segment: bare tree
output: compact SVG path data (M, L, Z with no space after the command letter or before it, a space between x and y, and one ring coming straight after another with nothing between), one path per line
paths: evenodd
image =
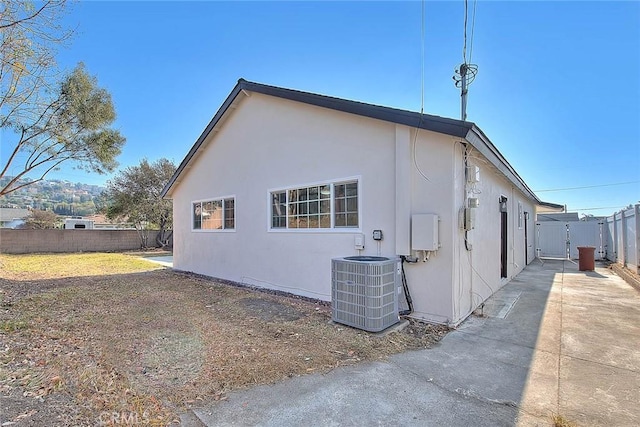
M47 229L56 228L60 221L58 217L54 212L50 211L37 210L33 210L27 218L26 217L25 224L20 228L31 229Z

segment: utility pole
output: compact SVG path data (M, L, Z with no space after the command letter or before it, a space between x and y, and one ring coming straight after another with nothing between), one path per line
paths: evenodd
M474 64L469 64L465 62L460 65L455 71L453 78L456 87L461 89L461 120L466 122L467 116L467 101L468 87L474 80L477 73L477 66Z
M467 115L466 111L467 103L467 92L468 94L467 85L467 63L462 63L459 70L460 74L461 94L461 120L466 122Z
M467 39L468 17L468 0L464 0L464 32L462 56L463 62L455 71L453 78L456 87L461 89L461 121L467 121L467 101L468 87L475 79L478 69L477 65L471 63L473 47L473 37L474 31L477 0L474 1L473 14L471 24L471 29L470 48L468 58L467 55Z

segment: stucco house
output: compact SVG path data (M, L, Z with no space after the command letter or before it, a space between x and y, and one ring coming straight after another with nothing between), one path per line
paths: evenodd
M165 187L163 195L174 200L174 268L251 285L331 301L331 259L354 255L404 256L411 263L404 263L409 291L414 303L412 316L432 322L456 325L534 259L534 220L537 207L555 210L562 206L541 202L481 130L473 123L255 83L240 79Z
M30 215L30 211L28 209L20 208L0 208L0 228L18 228L26 223L26 218Z

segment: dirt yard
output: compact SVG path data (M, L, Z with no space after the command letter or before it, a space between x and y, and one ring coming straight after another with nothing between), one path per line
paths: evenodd
M159 425L177 424L177 413L207 401L225 399L225 394L234 389L279 381L288 377L331 370L337 366L379 359L409 349L428 347L442 338L448 329L414 322L403 331L379 337L347 327L330 323L330 307L325 303L261 292L169 270L130 255L118 254L79 254L75 255L0 255L0 425L108 425L123 421Z

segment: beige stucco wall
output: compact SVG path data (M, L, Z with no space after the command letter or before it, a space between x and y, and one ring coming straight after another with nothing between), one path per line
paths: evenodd
M452 295L454 251L456 243L453 231L457 223L454 213L455 207L453 141L452 137L423 130L419 131L416 139L414 128L411 133L411 162L405 166L411 170L411 210L410 215L430 213L439 215L439 239L441 247L438 251L430 254L427 262L420 261L415 264L405 264L407 279L414 305L414 316L434 322L449 323L453 316L453 306Z
M223 126L173 192L174 204L174 267L243 283L273 288L329 301L331 285L330 260L335 257L357 255L354 245L354 235L364 232L366 239L365 254L377 253L377 247L371 238L372 229L383 229L385 234L380 249L381 255L394 256L394 153L395 125L254 93L244 99ZM269 190L339 179L359 177L361 222L359 229L293 231L269 231ZM232 232L191 232L191 201L234 195L236 200L236 229Z
M420 130L418 135L415 149L411 148L411 214L434 213L440 216L439 228L441 248L436 252L430 253L427 261L404 265L414 303L414 316L434 322L456 324L468 316L477 306L521 271L525 267L524 250L524 217L522 223L523 229L518 228L518 202L522 203L522 212L528 211L531 218L528 222L528 262L534 259L534 205L481 155L469 147L468 164L480 166L480 181L473 186L466 182L464 163L464 146L461 139ZM498 201L501 195L508 197L508 279L500 278L500 215ZM475 228L467 234L469 251L465 245L465 234L461 226L461 210L466 206L468 197L477 197L481 205L475 209ZM415 129L411 135L411 142L415 137ZM423 254L412 253L422 258Z
M476 229L469 233L472 251L465 250L464 234L459 225L459 212L469 195L464 176L463 147L458 138L422 130L416 135L415 130L399 125L259 94L251 93L249 97L243 95L228 118L203 147L172 192L174 203L174 268L327 300L331 294L331 258L360 254L354 247L354 236L363 233L365 240L363 255L394 256L410 244L410 217L416 213L434 213L440 217L439 230L441 248L430 255L428 261L404 266L414 303L414 316L434 322L456 324L506 281L500 279L500 221L498 201L501 194L509 198L509 278L514 276L525 266L523 232L517 228L517 200L521 201L533 219L533 206L476 152L468 161L481 167L481 181L475 187L481 205L477 210ZM360 228L337 230L269 230L269 191L353 177L359 180ZM235 231L209 232L191 230L191 203L195 201L234 196L236 205L236 227ZM384 238L379 244L371 238L374 229L383 230ZM530 256L533 260L533 223L530 219Z
M467 197L475 197L479 199L479 207L475 209L475 228L466 234L470 249L466 249L464 244L465 234L459 227L456 232L458 242L454 265L458 266L454 271L455 275L453 292L460 297L454 299L454 319L465 319L477 306L519 273L530 262L535 258L534 247L534 205L481 155L471 149L468 159L470 165L477 165L480 169L480 181L473 187L467 183L466 188ZM499 202L501 196L507 197L507 278L501 278L501 220ZM464 175L462 150L458 150L456 180L462 187L466 180ZM518 203L522 204L522 229L518 225ZM528 233L527 252L528 260L525 261L525 221ZM456 204L458 211L464 207L465 200L461 195ZM523 213L528 211L530 220L526 221Z

